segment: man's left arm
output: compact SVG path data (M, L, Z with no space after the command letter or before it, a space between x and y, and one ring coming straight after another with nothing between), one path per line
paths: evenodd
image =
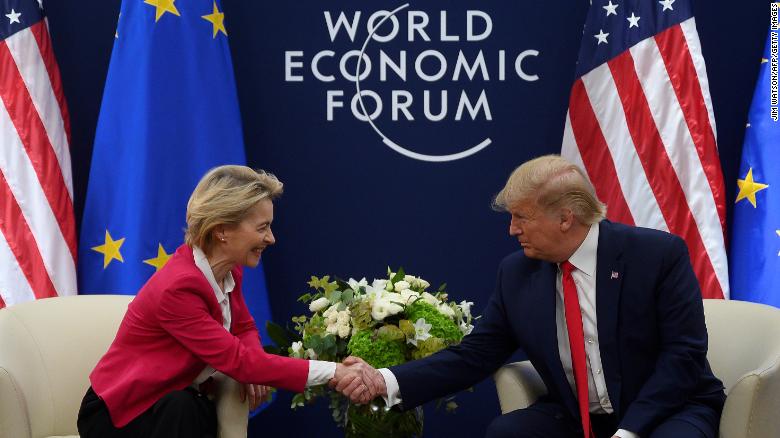
M683 406L698 383L706 368L707 336L701 293L691 265L687 249L683 240L675 236L671 240L660 271L660 276L655 293L655 311L658 316L658 327L660 347L654 370L639 392L637 397L629 406L618 428L634 432L641 436L646 436L666 417L678 411Z

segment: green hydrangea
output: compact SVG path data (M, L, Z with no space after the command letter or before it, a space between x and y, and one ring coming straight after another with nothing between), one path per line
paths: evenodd
M463 335L461 331L453 320L439 312L435 307L428 303L421 300L418 300L406 308L407 319L414 323L420 318L424 318L426 322L432 326L430 334L435 337L441 338L447 341L458 342L462 339Z
M384 368L405 363L405 347L403 341L389 341L376 338L372 335L372 331L365 330L359 331L352 336L349 342L348 347L350 354L362 358L372 366L376 368Z

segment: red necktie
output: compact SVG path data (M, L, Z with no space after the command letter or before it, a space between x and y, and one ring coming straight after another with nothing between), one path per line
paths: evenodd
M560 265L563 273L562 279L564 298L565 315L570 347L578 404L584 436L593 437L589 414L589 401L588 382L581 309L579 303L576 286L572 274L574 267L570 262L565 261Z

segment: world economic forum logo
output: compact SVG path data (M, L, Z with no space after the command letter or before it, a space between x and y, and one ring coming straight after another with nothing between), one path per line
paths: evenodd
M307 69L318 82L336 84L338 79L354 84L354 89L328 89L325 94L325 118L329 123L346 114L369 125L389 148L409 158L430 162L447 162L469 157L490 146L492 141L488 135L469 145L448 145L448 154L422 153L413 141L402 142L393 136L394 123L438 123L448 119L454 122L492 122L493 112L485 87L475 93L474 84L511 79L532 82L539 80L539 75L529 70L526 61L541 56L535 49L486 51L442 50L433 43L451 46L461 43L478 44L487 42L493 33L494 20L490 14L482 10L464 10L461 19L466 31L458 34L448 28L448 12L452 18L453 11L442 10L437 13L411 9L408 2L392 10L378 10L371 13L363 24L364 11L321 11L331 44L346 36L353 47L341 53L331 50L321 50L308 59L303 51L293 50L285 51L285 82L303 82ZM470 89L441 88L435 97L435 90L391 89L387 84L392 80L406 84L417 81L425 86L443 81L455 84L464 79L468 81ZM409 45L396 51L388 50L389 45L401 41ZM373 90L366 80L373 76L380 82ZM367 34L364 39L357 36L364 25ZM415 45L425 48L416 52L406 49ZM374 56L370 49L374 46L379 46ZM438 30L433 24L438 18Z

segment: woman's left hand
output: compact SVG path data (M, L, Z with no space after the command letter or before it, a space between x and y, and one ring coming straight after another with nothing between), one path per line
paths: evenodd
M240 398L241 402L248 400L250 410L254 410L269 397L271 391L269 387L257 384L246 383L242 385L240 389Z

